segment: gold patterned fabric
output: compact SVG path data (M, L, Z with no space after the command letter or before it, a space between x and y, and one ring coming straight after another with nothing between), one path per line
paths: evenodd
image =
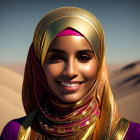
M34 39L33 41L36 54L41 62L43 66L44 61L48 48L50 45L52 41L59 32L69 27L70 27L78 31L85 36L90 43L92 47L93 48L99 64L100 64L102 60L101 60L104 55L104 36L103 31L99 22L92 14L84 10L79 8L69 7L63 7L65 8L61 8L54 10L45 16L40 22L37 27L34 35ZM101 50L98 49L100 48Z
M69 105L61 103L58 99L52 99L53 103L65 109L73 108L83 106L87 104L91 99L91 98L96 100L98 107L100 111L100 115L96 121L96 126L89 125L89 128L86 128L86 132L83 137L90 131L90 135L92 131L92 139L97 140L105 140L109 139L116 127L118 122L119 118L117 107L109 84L107 71L106 67L105 56L105 50L104 33L100 23L94 15L85 10L79 8L73 7L63 7L54 10L41 19L35 31L32 47L33 47L32 53L35 52L35 56L40 64L40 67L42 67L44 63L45 58L48 49L51 43L58 33L67 28L71 28L81 33L89 42L95 54L96 59L98 63L98 69L97 78L95 83L89 92L86 96L76 103ZM45 102L40 99L44 95L40 96L34 95L34 91L36 87L34 87L35 83L32 79L32 85L28 78L33 79L33 75L29 76L27 75L28 71L28 67L25 71L23 86L23 102L25 110L29 115L35 108L39 108L44 114L44 110L43 106ZM37 74L35 70L34 70L36 66L32 66L33 74ZM37 80L41 82L40 77L37 77ZM29 60L27 64L28 65L32 62ZM41 93L43 95L43 89ZM22 136L21 132L19 135ZM30 69L30 73L32 72ZM30 87L28 86L30 83ZM43 81L42 84L43 86ZM23 129L25 128L20 128Z
M124 139L130 124L130 121L124 118L121 118L119 121L117 126L111 138L111 140L123 140Z

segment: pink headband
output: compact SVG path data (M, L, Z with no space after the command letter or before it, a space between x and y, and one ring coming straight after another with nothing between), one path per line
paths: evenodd
M79 33L79 32L72 29L65 29L63 30L59 33L55 36L57 37L66 36L72 35L77 36L83 36L83 35Z

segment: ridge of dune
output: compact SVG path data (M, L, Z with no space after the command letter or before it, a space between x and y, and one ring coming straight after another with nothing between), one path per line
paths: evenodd
M140 60L138 60L136 61L131 63L127 65L120 69L123 71L126 70L134 68L133 69L135 68L136 69L140 68Z
M11 70L10 70L7 68L0 66L0 85L3 85L9 88L18 93L21 93L22 87L23 77L15 72L14 72Z
M110 84L118 107L119 113L121 117L124 117L134 122L140 123L140 108L139 110L140 102L139 103L140 95L140 60L133 62L123 66L116 70L110 72L109 74Z
M25 110L23 108L21 94L16 93L16 92L9 88L5 86L0 84L0 98L5 100L10 103L17 108L21 110Z
M1 66L13 71L14 72L22 76L24 75L25 64L23 63L19 64L2 64Z
M129 64L117 70L112 72L110 75L110 82L115 98L118 99L122 97L128 96L128 95L133 93L138 92L140 93L140 61L136 61L134 62Z

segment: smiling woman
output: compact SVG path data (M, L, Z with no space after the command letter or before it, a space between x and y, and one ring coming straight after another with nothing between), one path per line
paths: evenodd
M131 139L140 140L140 125L119 117L117 107L111 91L108 79L105 58L105 54L104 35L103 30L98 20L90 13L82 9L73 7L65 7L63 8L55 9L44 17L39 23L36 29L33 42L30 47L26 64L22 93L22 96L24 108L27 115L25 117L9 122L5 127L2 133L2 139L12 139L25 140L27 139L52 140L106 140L110 139L115 140L122 140L124 139L129 140Z
M71 103L79 101L85 94L87 94L93 85L95 81L97 73L97 62L91 47L89 43L84 37L80 36L76 36L70 34L70 35L58 37L54 39L48 50L44 64L44 69L47 81L49 86L55 95L60 99L65 102L67 102ZM71 30L67 29L64 31L67 32Z

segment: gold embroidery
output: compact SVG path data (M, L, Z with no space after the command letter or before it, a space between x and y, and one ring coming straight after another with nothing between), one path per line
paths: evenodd
M72 130L74 131L78 131L80 129L80 125L79 124L75 124L74 126L73 124Z
M91 125L84 136L81 140L86 140L91 133L94 129L96 125L97 124L92 124L94 125Z
M23 123L20 127L19 129L18 136L17 140L25 140L29 139L31 131L31 125L34 119L36 114L37 114L37 110L34 111L27 116Z
M111 138L111 140L123 140L124 139L130 124L130 121L126 120L128 119L123 118L122 117L118 123L118 125L114 132L114 133Z

